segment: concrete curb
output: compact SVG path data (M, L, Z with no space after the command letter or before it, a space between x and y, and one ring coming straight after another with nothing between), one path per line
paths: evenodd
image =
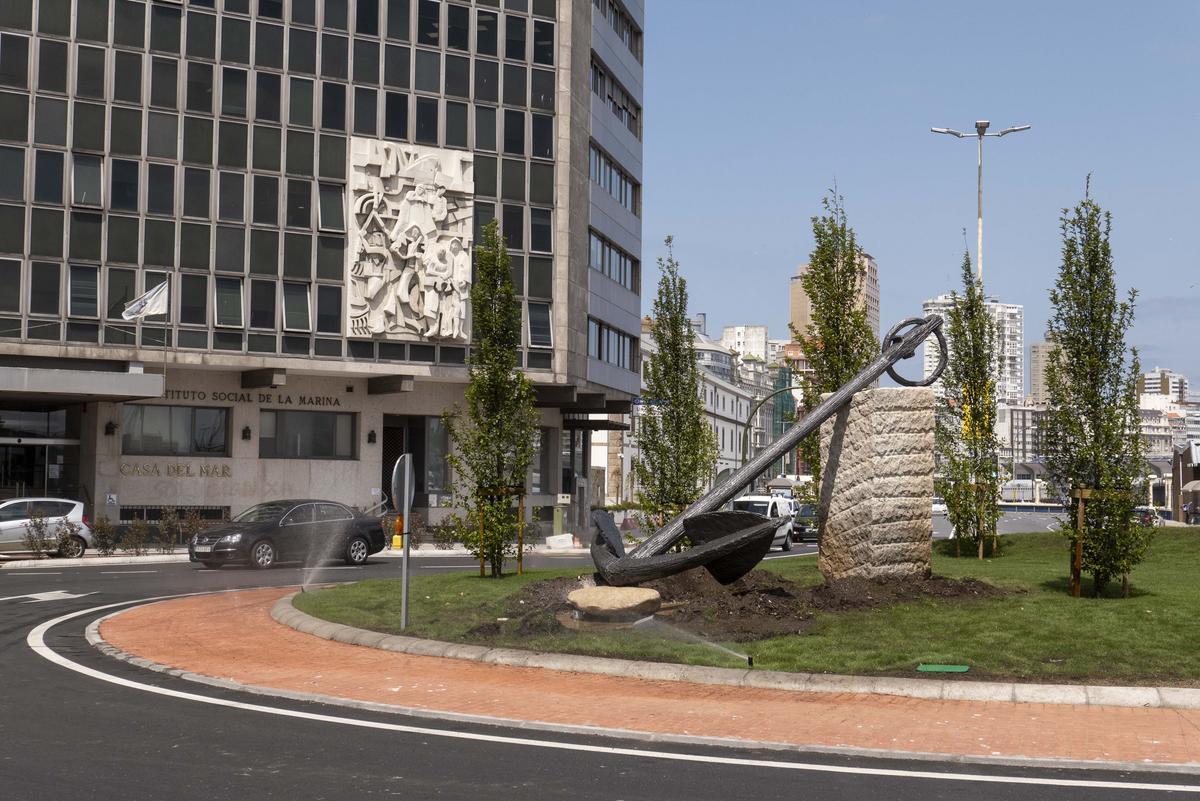
M424 656L436 656L507 665L656 680L772 689L808 693L879 694L937 700L984 701L1178 709L1200 709L1200 688L1030 684L1011 682L982 682L890 677L868 677L695 666L474 646L378 633L321 620L296 609L292 602L296 592L278 600L271 609L271 618L300 632L335 641Z
M39 559L16 559L0 556L0 569L37 569L57 567L92 567L116 565L188 562L188 552L184 547L182 553L112 556L105 557L87 554L77 559L67 559L59 557L51 557ZM456 557L469 556L470 552L464 548L439 549L435 548L424 548L410 551L410 557L421 559L444 557ZM586 555L591 552L585 548L554 549L534 546L529 552L540 555L560 555L569 556ZM402 558L402 552L386 549L371 555L371 559L398 560Z
M476 715L373 702L252 685L190 672L137 657L105 641L99 634L99 627L106 620L130 610L123 608L92 621L86 628L85 637L88 643L106 656L135 666L208 686L263 696L406 716L435 721L513 728L521 730L584 736L597 736L656 744L689 745L832 755L885 759L913 760L968 765L1012 766L1063 769L1094 769L1128 771L1138 773L1195 774L1198 767L1196 763L1152 763L1125 761L1080 760L1042 757L971 755L874 749L850 746L828 746L663 733ZM476 649L482 653L497 649L463 645L453 648ZM442 655L453 658L471 658L458 656L447 649ZM719 668L696 668L702 671L723 671ZM391 635L369 633L384 638Z

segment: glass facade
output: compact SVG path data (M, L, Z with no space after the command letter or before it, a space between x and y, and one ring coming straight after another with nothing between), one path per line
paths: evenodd
M343 326L346 181L350 136L379 137L476 152L476 224L498 218L512 253L516 286L531 291L526 330L533 332L553 306L544 266L553 254L557 29L555 0L526 3L460 3L429 0L349 0L345 2L201 0L168 4L128 0L7 1L0 17L0 275L23 289L0 304L0 336L17 339L318 357L462 364L463 347L349 340ZM167 319L130 324L119 319L122 303L164 280L171 282L173 307Z

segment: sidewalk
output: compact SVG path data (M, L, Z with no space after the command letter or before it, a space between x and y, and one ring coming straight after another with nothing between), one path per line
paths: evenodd
M85 552L82 558L74 559L52 557L37 559L0 556L0 570L9 569L51 568L164 563L189 561L186 546L178 546L176 552L171 554L149 553L141 556L127 555L100 556L93 552ZM442 550L433 545L424 545L410 550L410 557L419 558L456 557L469 556L470 552L462 546ZM543 545L534 546L527 552L542 555L586 555L590 551L585 548L549 548ZM386 549L371 555L369 559L402 559L402 550Z
M593 727L656 735L729 739L747 742L853 750L862 749L996 759L1043 759L1195 766L1200 771L1200 710L922 699L879 694L813 693L596 675L396 653L325 640L280 625L269 617L272 605L293 590L272 588L168 601L120 613L101 622L99 633L111 646L154 663L259 688L460 715L483 716L562 727Z

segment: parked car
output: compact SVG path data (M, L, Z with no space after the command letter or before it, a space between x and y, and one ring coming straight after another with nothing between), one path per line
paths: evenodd
M30 520L35 516L43 518L46 523L45 536L49 544L59 555L69 558L81 558L86 549L92 546L92 533L82 502L68 499L54 498L16 498L0 502L0 552L23 551L28 549L26 537ZM58 538L60 527L67 520L79 528L69 537L60 542Z
M772 541L772 547L778 546L785 551L792 550L793 534L793 522L790 499L782 496L750 495L735 499L732 503L732 510L750 512L761 515L767 518L785 518L778 527Z
M246 510L228 522L209 528L193 537L188 546L190 560L214 568L233 563L247 563L254 568L266 569L282 561L312 562L325 559L342 559L349 565L362 565L371 554L381 551L386 546L381 517L364 515L342 504L323 500L300 499L263 502Z
M819 530L816 504L806 503L797 503L795 512L793 516L793 540L798 542L808 538L814 540L819 539Z
M1141 525L1148 526L1157 526L1162 525L1162 519L1157 510L1148 506L1139 506L1135 508L1133 513L1135 522Z
M944 499L940 497L934 497L932 503L931 511L932 515L940 515L944 517L948 515L948 507Z

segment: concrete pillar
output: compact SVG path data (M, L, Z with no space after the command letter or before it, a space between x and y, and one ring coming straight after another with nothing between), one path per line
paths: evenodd
M822 425L820 449L824 473L819 488L819 515L821 530L819 568L829 582L849 577L915 579L930 576L934 458L934 400L931 388L878 388L858 392L841 411Z

